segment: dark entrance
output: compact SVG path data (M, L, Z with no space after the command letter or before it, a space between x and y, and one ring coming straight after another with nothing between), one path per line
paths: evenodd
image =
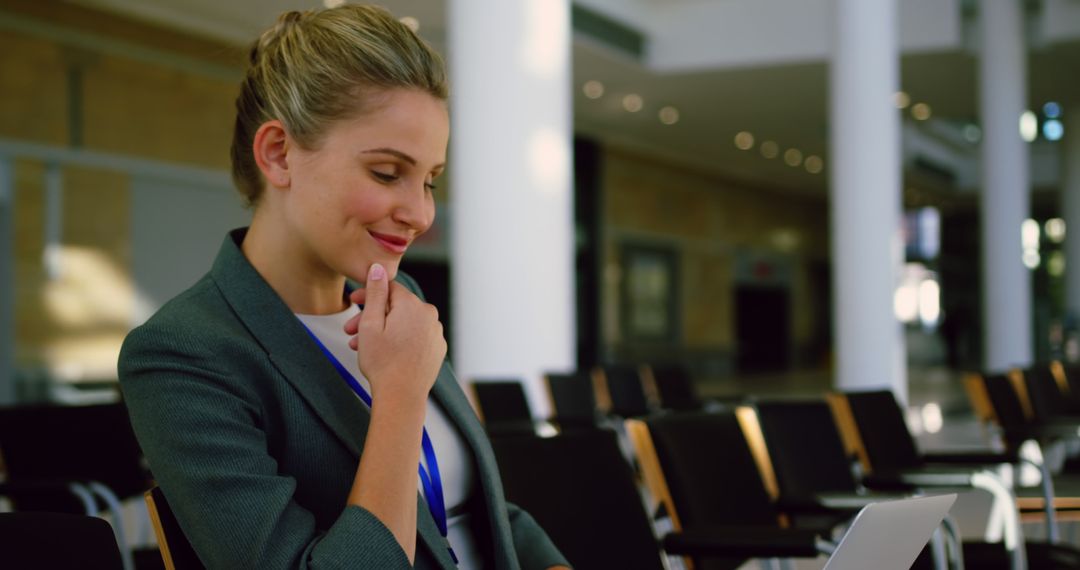
M783 287L751 286L738 286L735 292L737 366L738 373L782 372L790 369L791 349L790 291Z

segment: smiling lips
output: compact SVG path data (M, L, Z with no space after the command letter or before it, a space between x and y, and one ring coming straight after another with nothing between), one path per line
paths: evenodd
M382 246L389 251L396 254L403 254L406 250L409 244L410 240L401 237L369 231L369 234Z

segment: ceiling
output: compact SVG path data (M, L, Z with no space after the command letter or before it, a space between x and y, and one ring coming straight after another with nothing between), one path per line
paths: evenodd
M577 38L573 50L575 131L745 185L825 196L828 170L827 68L824 62L680 73L659 74L628 58L586 39ZM317 0L68 0L73 3L111 11L238 44L249 42L283 10L321 8ZM968 49L945 52L905 55L901 62L901 87L914 101L926 101L933 109L932 123L960 126L976 120L976 58ZM1046 101L1080 104L1080 41L1032 49L1029 59L1029 103L1034 109ZM382 0L398 16L411 16L420 21L420 33L440 50L445 50L445 2L426 0ZM737 131L752 131L759 142L770 138L783 148L799 148L803 154L823 157L825 172L813 175L804 168L787 166L782 159L767 159L755 150L741 152L732 141ZM630 92L642 95L646 106L636 114L622 109L622 97ZM599 80L606 86L603 98L588 99L580 87L588 80ZM680 120L670 127L658 121L657 110L668 105L678 108ZM719 0L678 0L681 5ZM905 121L917 124L906 112ZM974 145L963 152L976 153Z

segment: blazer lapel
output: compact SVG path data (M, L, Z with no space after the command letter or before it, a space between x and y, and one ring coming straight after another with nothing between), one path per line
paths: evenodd
M492 543L495 547L495 568L518 569L518 563L513 546L513 539L506 512L505 496L494 455L486 433L458 383L455 375L448 362L444 362L431 393L442 407L451 421L457 428L471 450L483 500L481 504L488 510L487 516L491 523ZM434 536L442 541L437 529ZM430 512L426 518L431 520L434 525Z
M353 454L359 457L371 415L364 405L357 405L356 397L329 362L292 312L247 260L239 246L246 232L245 228L232 231L226 238L214 263L211 274L223 295L252 335L262 346L275 366L329 428Z

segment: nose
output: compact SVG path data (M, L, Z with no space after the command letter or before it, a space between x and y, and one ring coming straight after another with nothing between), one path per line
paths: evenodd
M395 222L409 227L419 233L426 231L434 221L434 204L432 196L427 190L422 181L418 189L410 188L400 193L400 198L393 211L392 216Z

